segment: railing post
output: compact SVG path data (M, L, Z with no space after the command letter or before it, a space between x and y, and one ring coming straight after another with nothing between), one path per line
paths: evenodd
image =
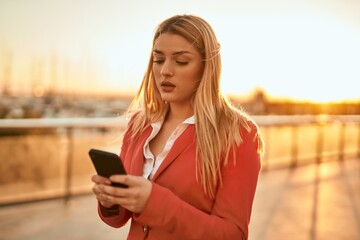
M322 123L316 123L318 124L317 129L318 127L317 144L317 151L316 162L317 164L321 163L322 159L323 143L323 127L324 123L320 122Z
M298 163L298 131L298 127L295 123L292 127L291 142L291 152L292 158L291 167L296 167Z
M263 158L262 169L266 171L267 170L269 169L268 162L268 157L269 141L268 141L270 138L270 131L269 127L265 126L267 127L264 127L264 130L266 130L265 137L263 134L264 140L263 138L264 146L264 154Z
M357 153L357 158L360 158L360 123L358 123L358 138Z
M344 157L345 141L345 127L346 127L345 123L341 123L341 126L339 136L340 134L339 139L339 147L338 160L342 161L343 159L344 161Z
M68 201L71 195L71 191L72 175L73 155L73 127L67 127L66 130L67 137L68 141L67 152L65 171L65 202L69 202Z

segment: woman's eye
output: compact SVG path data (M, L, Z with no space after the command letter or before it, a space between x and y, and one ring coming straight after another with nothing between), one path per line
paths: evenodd
M163 60L153 60L153 63L157 64L161 64L165 61Z
M186 61L177 61L176 60L177 64L182 65L186 65L189 63Z

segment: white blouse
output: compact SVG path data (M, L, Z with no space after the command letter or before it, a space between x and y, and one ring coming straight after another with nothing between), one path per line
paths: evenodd
M147 139L144 145L143 150L145 161L143 172L143 177L148 179L152 179L161 164L169 152L171 148L176 140L185 130L190 124L195 124L195 120L194 116L192 116L182 122L182 123L178 125L168 139L162 152L155 158L151 151L149 146L149 142L158 134L163 124L163 121L156 122L151 124L153 129L150 135Z

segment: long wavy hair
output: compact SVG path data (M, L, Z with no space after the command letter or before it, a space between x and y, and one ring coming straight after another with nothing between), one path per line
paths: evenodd
M220 78L222 66L221 64L220 45L212 28L204 19L193 15L177 15L167 19L160 24L155 31L152 46L159 36L164 33L176 34L184 38L194 46L197 51L201 54L203 62L203 73L199 83L198 88L192 98L195 120L196 138L196 145L197 177L201 179L201 183L205 193L214 198L214 188L221 180L221 164L227 164L230 150L233 146L241 144L242 140L240 135L239 128L241 126L250 131L250 128L247 123L247 117L245 113L232 105L220 92ZM157 88L152 70L153 64L153 56L151 55L141 85L134 99L127 112L132 116L136 115L133 122L130 126L133 138L151 123L162 118L168 107L166 102L162 100L160 93ZM224 161L219 160L224 156Z

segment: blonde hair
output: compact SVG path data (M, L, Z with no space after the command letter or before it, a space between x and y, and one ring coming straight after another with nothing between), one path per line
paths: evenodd
M233 146L238 145L242 142L239 130L240 125L249 131L251 130L247 123L247 117L243 112L232 106L220 91L221 60L220 53L220 46L213 30L207 22L201 18L193 15L176 15L162 22L156 29L153 40L153 46L158 37L163 33L169 33L179 35L188 40L202 56L204 64L203 73L197 90L192 99L195 117L197 174L200 178L204 190L210 197L214 197L214 188L221 179L221 163L220 159L224 156L224 164L226 164L230 150ZM152 122L159 120L167 109L167 105L162 99L156 86L152 71L153 59L151 54L150 59L139 90L135 98L129 108L128 113L132 115L137 114L133 122L130 126L133 138Z

